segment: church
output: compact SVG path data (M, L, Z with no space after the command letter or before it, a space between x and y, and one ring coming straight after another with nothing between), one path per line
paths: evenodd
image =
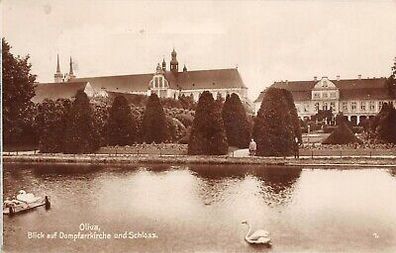
M73 65L72 58L70 58L70 68L68 74L62 74L59 62L59 55L57 59L56 73L54 75L54 83L43 83L37 84L36 91L36 96L31 100L34 102L40 102L46 98L52 99L63 98L72 98L81 88L90 97L106 97L110 93L134 94L145 95L157 94L160 98L172 98L176 99L180 96L192 96L196 102L198 101L200 94L205 91L210 91L215 98L220 96L224 98L229 94L234 93L238 94L242 100L247 100L247 88L243 81L237 68L201 70L188 70L185 64L180 72L178 63L176 50L171 51L171 58L168 69L167 64L164 58L162 63L158 63L154 73L125 75L89 77L76 77L73 70Z

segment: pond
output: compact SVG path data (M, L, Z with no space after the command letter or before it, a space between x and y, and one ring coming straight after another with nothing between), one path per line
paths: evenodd
M3 173L4 179L4 196L13 196L20 189L39 195L49 195L52 203L50 210L41 207L12 217L4 216L4 249L8 252L97 252L330 252L396 252L396 169L314 169L307 167L274 167L235 165L208 166L188 165L179 166L167 165L118 166L5 164ZM247 219L254 229L265 229L271 233L273 244L272 248L250 246L243 240L248 228L240 222ZM103 233L112 235L112 239L60 239L60 235L79 233ZM33 232L52 233L57 232L57 238L29 239ZM115 234L120 236L131 233L132 238L114 238ZM101 231L94 230L96 225Z

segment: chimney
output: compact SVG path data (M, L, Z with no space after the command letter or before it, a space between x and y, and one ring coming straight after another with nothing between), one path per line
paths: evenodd
M337 75L336 77L337 81L340 81L340 75Z
M317 76L314 76L314 81L317 81Z
M361 80L362 75L360 73L358 76L359 81L360 80Z

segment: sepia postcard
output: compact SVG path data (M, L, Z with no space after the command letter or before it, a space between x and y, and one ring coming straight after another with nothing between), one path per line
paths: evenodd
M3 253L136 252L165 253L170 252L235 253L266 252L386 252L396 251L396 0L331 1L319 0L244 1L42 0L4 0L0 2L2 47L1 93L1 202L2 206L0 246Z

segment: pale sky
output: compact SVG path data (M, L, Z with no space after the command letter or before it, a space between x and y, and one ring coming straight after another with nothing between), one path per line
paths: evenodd
M156 65L164 56L169 65L171 49L175 48L178 54L179 70L186 64L189 70L224 68L231 68L237 66L245 83L249 89L249 97L254 100L261 90L278 80L312 80L314 76L334 78L339 74L343 78L355 78L360 74L364 77L376 77L389 76L396 52L396 1L249 1L204 1L176 1L172 2L158 1L51 1L47 0L21 1L2 1L2 34L12 46L13 53L23 55L30 54L33 73L38 75L38 82L52 82L56 66L56 54L60 53L62 73L68 71L68 57L73 56L76 77L148 73L154 72Z

